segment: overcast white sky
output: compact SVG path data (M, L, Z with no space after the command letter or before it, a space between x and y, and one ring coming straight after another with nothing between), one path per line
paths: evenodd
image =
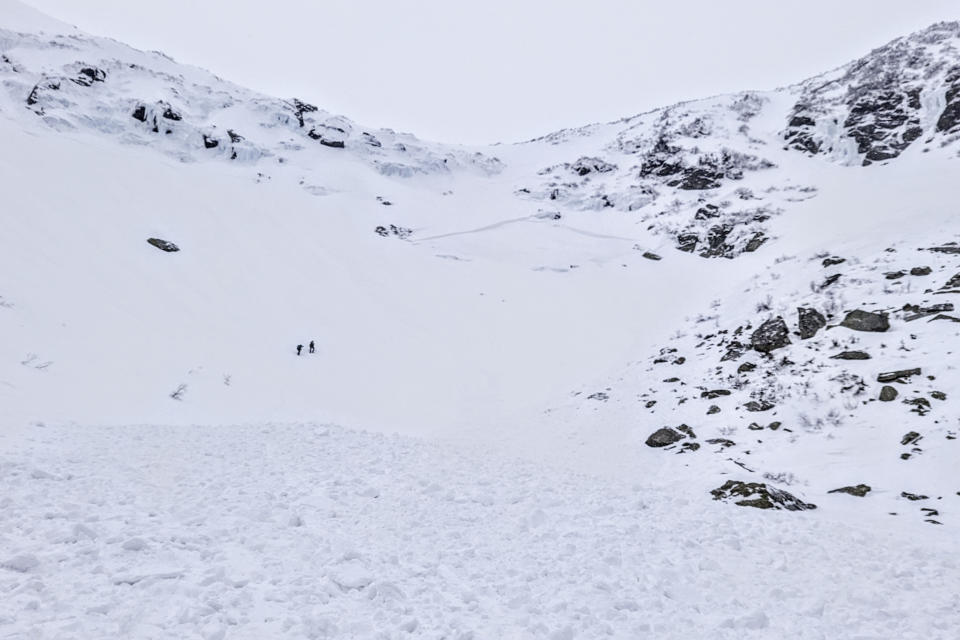
M453 142L477 143L526 139L566 126L610 120L681 100L746 89L765 89L788 84L840 65L889 40L941 20L960 20L959 0L807 0L790 3L767 0L305 0L166 0L148 3L125 0L25 0L29 4L92 33L116 38L142 49L160 49L180 61L204 67L228 79L275 96L297 96L365 124L410 131L424 138Z

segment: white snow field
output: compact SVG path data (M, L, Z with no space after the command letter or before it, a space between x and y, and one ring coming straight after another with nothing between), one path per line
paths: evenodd
M561 469L470 455L403 437L353 432L329 426L264 424L238 427L38 427L3 464L2 534L6 547L2 615L4 637L97 638L745 638L955 638L960 607L960 560L951 534L920 540L841 523L817 513L804 517L703 503L695 496L573 474Z
M420 141L411 134L369 129L300 100L265 97L158 54L82 33L11 0L0 0L0 638L126 638L754 638L960 639L960 432L957 297L960 293L960 180L960 23L941 24L895 41L836 71L778 90L709 98L513 145L473 148ZM710 494L729 481L763 485L737 497ZM868 331L851 328L850 311L885 324ZM821 316L811 335L798 307ZM150 237L177 244L175 253L147 244ZM318 353L296 355L312 338ZM665 427L670 443L650 438Z

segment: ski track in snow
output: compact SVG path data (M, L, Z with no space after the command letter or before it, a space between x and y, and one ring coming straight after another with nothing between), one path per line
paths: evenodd
M23 444L0 457L0 565L0 638L32 638L519 638L955 638L960 624L960 571L955 540L947 536L918 545L905 537L833 523L814 512L795 514L730 508L701 496L676 495L488 456L473 456L404 437L354 432L329 425L269 425L228 427L35 427Z

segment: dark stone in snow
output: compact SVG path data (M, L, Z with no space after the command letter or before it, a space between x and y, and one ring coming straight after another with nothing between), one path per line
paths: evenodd
M698 209L694 217L695 220L704 220L719 217L719 207L712 204L706 204L705 206Z
M739 506L767 509L798 511L815 509L816 505L803 502L788 492L776 488L763 483L750 483L739 481L729 480L721 487L710 492L716 500L735 501L734 503Z
M177 252L180 250L178 246L171 242L162 239L156 238L150 238L146 241L153 246L165 252Z
M901 492L901 497L905 498L911 501L917 501L929 499L927 495L914 494L909 492L903 491L905 492Z
M677 187L683 190L705 190L717 188L721 185L721 181L724 177L723 173L717 172L707 168L701 168L699 167L685 170L682 179L668 182L668 186Z
M675 443L684 438L680 432L668 427L659 429L649 436L645 443L648 447L659 448L664 447Z
M701 393L701 397L707 399L715 399L722 396L727 396L731 394L730 390L719 389L715 390L705 391Z
M848 313L840 325L847 328L858 331L875 332L884 332L890 329L888 316L884 313L877 313L860 310L855 310Z
M768 353L776 349L784 347L790 344L789 333L787 326L782 317L778 316L766 321L751 335L751 347L757 351L764 353Z
M939 391L932 391L930 394L932 398L940 401L944 401L948 398L945 392Z
M163 118L174 121L182 121L182 115L175 111L171 107L167 106L162 114Z
M922 373L920 368L913 368L915 369L901 370L882 373L878 374L877 381L881 383L900 382L905 382L904 378L908 378Z
M902 270L898 270L900 271L887 272L884 274L887 280L896 280L901 278L905 276L907 272Z
M71 80L76 84L83 86L89 87L95 82L104 82L106 78L106 72L96 67L86 67L80 69L78 77Z
M840 279L842 274L837 273L827 277L824 281L820 287L824 289L834 284Z
M950 289L960 288L960 274L958 274L949 279L941 289L943 290Z
M648 251L643 253L642 256L647 259L651 260L658 261L662 259L659 255Z
M760 248L768 239L763 232L756 232L747 243L744 249L745 252L753 252Z
M730 447L735 446L735 442L731 440L723 438L712 438L705 441L709 444L721 445L721 448L726 448Z
M684 424L682 424L677 427L678 431L692 438L696 438L697 436L689 426Z
M869 354L863 351L845 351L831 357L831 359L848 360L867 360L871 358Z
M869 485L861 484L854 486L847 486L828 491L828 493L843 493L859 497L863 497L873 489Z
M773 409L776 405L764 400L756 401L758 400L752 400L743 405L746 410L752 412L764 412Z
M715 405L711 405L708 409L706 413L708 414L706 415L711 415L716 414L721 412L721 408L719 406Z
M572 164L570 168L578 175L582 177L592 173L608 173L616 170L617 166L595 157L582 157Z
M896 399L898 395L898 391L894 387L887 385L882 387L879 397L879 401L888 402L892 401Z
M954 67L950 71L945 79L945 83L948 87L945 93L945 101L946 105L937 122L937 130L941 132L950 132L960 124L960 67Z
M904 400L903 403L915 407L910 411L917 413L922 416L926 415L930 411L931 405L929 400L922 396Z
M210 149L218 147L219 141L206 135L203 135L203 142L206 149Z
M801 307L797 309L798 315L798 322L799 332L801 339L808 339L816 335L817 332L826 325L826 319L818 310Z
M943 303L925 307L909 304L904 305L903 309L904 313L910 315L905 315L904 320L909 322L931 315L948 311L953 311L955 306L951 303Z
M737 369L738 373L743 373L750 372L756 369L756 365L754 363L746 362L742 364Z
M914 431L910 431L903 436L901 440L901 445L905 446L918 443L922 437L919 433Z
M383 226L377 226L374 232L383 237L395 236L401 239L406 239L414 232L408 228L400 227L392 224L387 227Z
M960 246L954 245L953 244L936 247L930 247L926 250L933 252L949 254L960 254Z
M296 98L292 98L293 105L293 109L295 116L297 119L300 127L304 127L305 124L303 114L315 112L319 109L316 106L303 102Z
M682 234L677 236L677 248L682 251L691 253L695 251L700 238L695 234Z
M931 275L932 271L931 267L927 266L922 267L915 267L910 270L910 276L922 276Z
M827 267L835 265L840 264L846 261L846 259L841 257L833 256L834 257L829 257L823 260L822 265L823 267Z
M229 128L227 132L230 139L231 143L238 143L244 140L244 137L238 134L234 131Z
M142 122L146 122L147 118L146 117L146 107L143 105L139 105L132 114L133 118Z

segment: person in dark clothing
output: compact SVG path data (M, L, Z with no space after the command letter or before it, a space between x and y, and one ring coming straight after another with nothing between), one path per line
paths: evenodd
M302 344L298 344L296 348L297 351L297 355L300 357L303 346Z
M315 352L315 344L313 340L311 340L309 344L309 353L312 354Z

